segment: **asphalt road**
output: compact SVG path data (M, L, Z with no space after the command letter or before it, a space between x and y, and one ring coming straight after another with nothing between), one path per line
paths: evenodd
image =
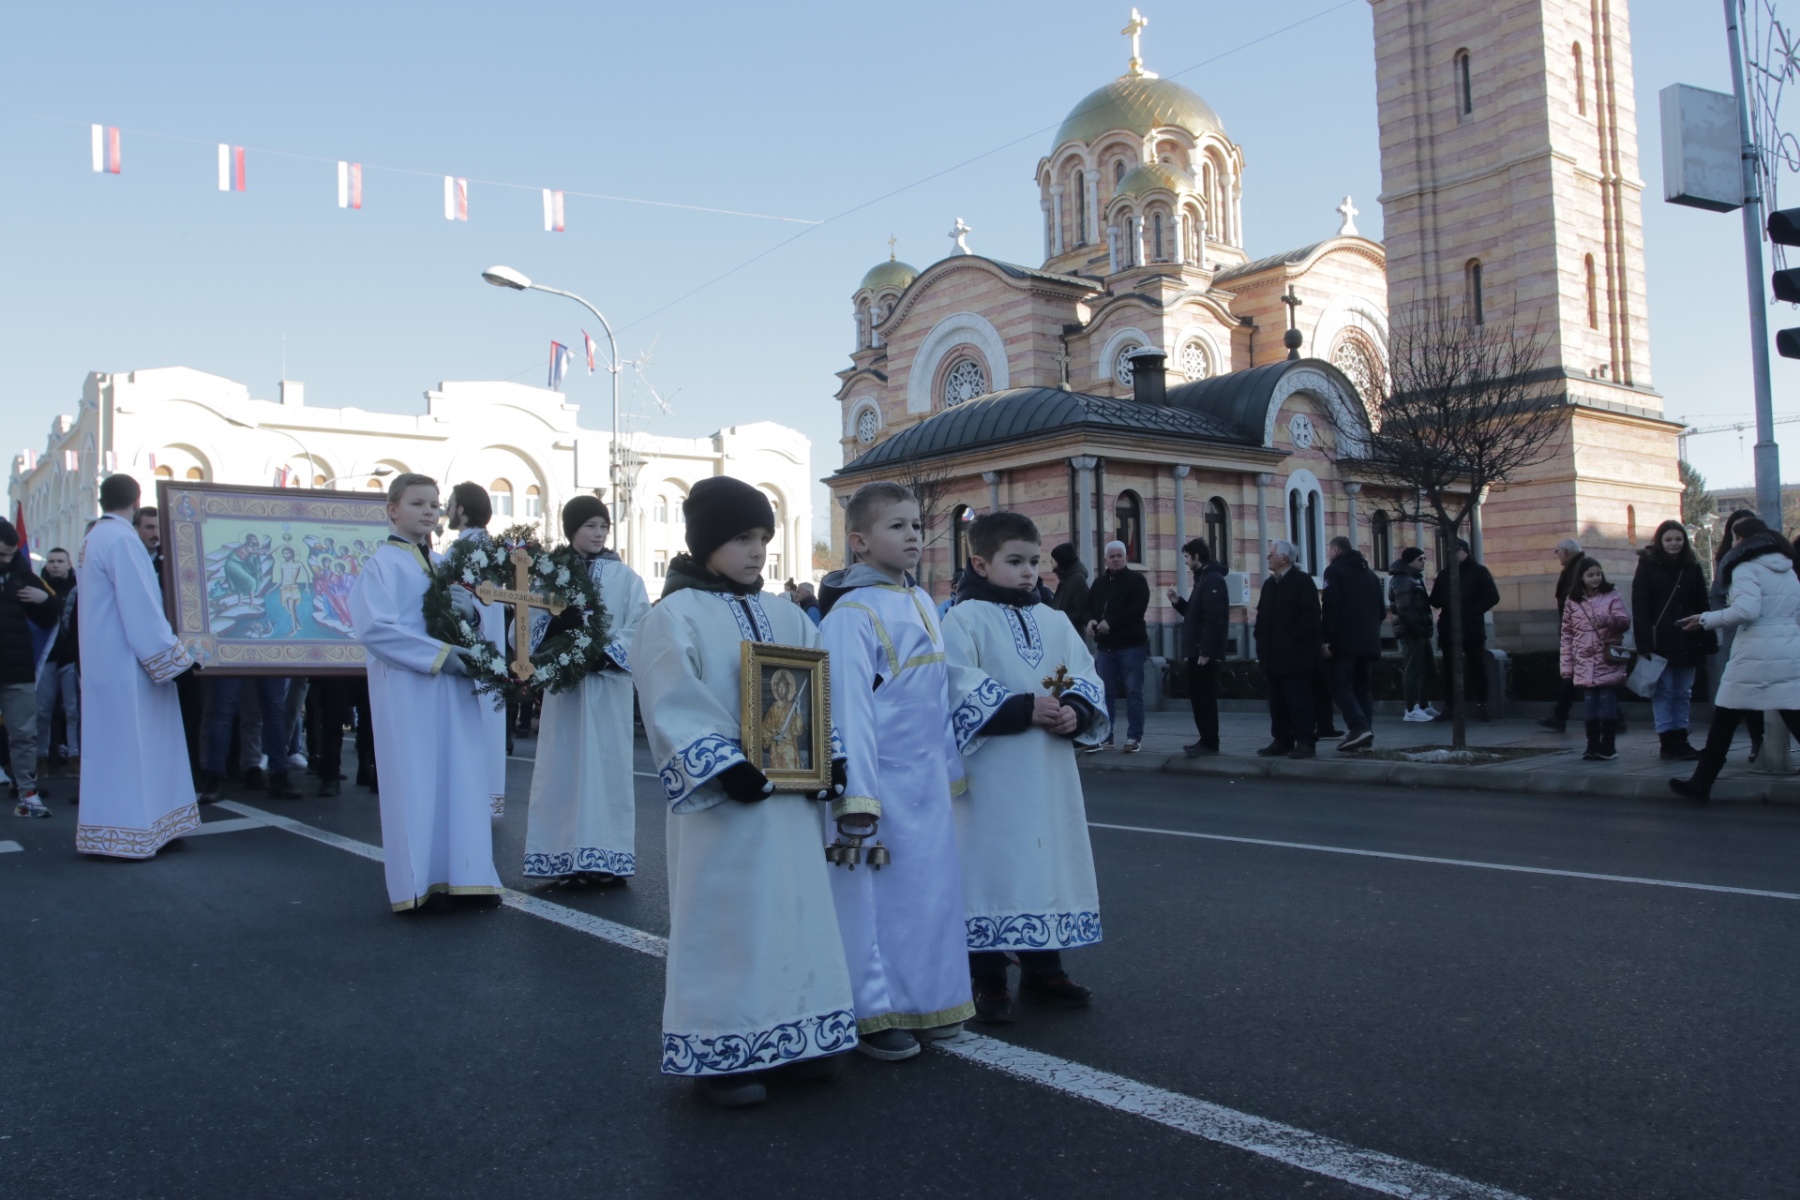
M57 798L57 819L0 826L23 850L0 859L0 1197L25 1198L675 1196L1360 1197L1376 1195L1385 1155L1420 1173L1413 1195L1711 1199L1799 1196L1800 812L1762 808L1700 810L1636 801L1298 786L1126 773L1087 775L1107 941L1067 957L1097 1003L1077 1014L1022 1009L1018 1024L970 1041L974 1058L1032 1050L1045 1078L1018 1078L937 1048L897 1066L851 1057L832 1083L783 1085L762 1110L726 1113L696 1105L686 1084L658 1076L661 960L513 908L406 919L389 914L376 862L275 827L189 838L149 863L86 860L72 852L73 810ZM496 858L509 888L655 935L667 932L661 801L654 780L639 779L639 874L627 889L547 890L520 877L530 762L511 762L509 814L496 827ZM374 798L352 786L337 800L241 801L364 843L380 843ZM1161 1105L1200 1116L1151 1119L1132 1087ZM1094 1086L1073 1063L1124 1079Z

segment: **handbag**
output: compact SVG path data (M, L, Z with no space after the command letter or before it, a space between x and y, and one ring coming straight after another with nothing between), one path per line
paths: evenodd
M1624 686L1635 695L1642 697L1650 696L1669 664L1669 659L1651 654L1642 654L1631 669Z
M1603 656L1605 661L1617 665L1622 665L1629 671L1639 659L1637 653L1621 643L1605 642L1603 646ZM1592 631L1597 638L1601 636L1586 606L1586 597L1577 602Z

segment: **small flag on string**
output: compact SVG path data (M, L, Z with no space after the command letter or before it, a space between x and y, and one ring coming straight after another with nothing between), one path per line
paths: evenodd
M64 450L62 454L63 470L70 472L77 472L79 464L77 451L72 450Z
M444 215L446 220L467 222L468 217L468 195L466 178L446 176L444 182Z
M565 227L564 220L564 194L562 190L542 189L545 232L563 232Z
M156 454L153 452L146 455L147 463L148 468L152 475L156 473L158 465Z
M245 147L219 144L218 151L218 187L220 191L244 191L246 186Z
M360 164L338 161L337 203L339 208L360 209L362 205L362 173Z
M551 390L559 390L572 356L570 350L562 344L552 341L548 385Z
M95 124L91 126L92 150L92 168L94 172L120 174L120 128Z
M583 335L588 373L593 374L596 368L596 344L586 331L582 330Z

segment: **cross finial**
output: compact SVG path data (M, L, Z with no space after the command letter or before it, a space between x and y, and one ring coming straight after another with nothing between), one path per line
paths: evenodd
M1353 219L1361 211L1354 207L1351 196L1346 195L1341 205L1334 210L1343 216L1342 225L1339 230L1337 236L1359 236L1358 232Z
M972 253L966 242L966 236L974 230L958 216L952 229L947 236L953 240L956 254L967 255Z
M1295 293L1291 284L1289 288L1281 298L1281 302L1288 307L1289 317L1289 329L1294 329L1297 316L1297 308L1304 303Z
M1129 61L1127 75L1135 77L1146 77L1148 73L1143 72L1141 54L1141 33L1148 23L1135 7L1131 11L1131 17L1127 24L1120 32L1131 39L1131 56Z
M897 243L897 238L891 234L887 242L890 248L890 261L895 261L895 247Z

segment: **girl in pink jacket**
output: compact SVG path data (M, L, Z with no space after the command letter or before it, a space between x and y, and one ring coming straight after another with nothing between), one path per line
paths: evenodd
M1617 758L1614 742L1618 723L1617 688L1625 682L1629 664L1610 657L1609 648L1620 646L1631 621L1622 597L1606 579L1602 566L1591 558L1583 558L1577 567L1576 580L1563 610L1560 644L1560 674L1584 690L1587 743L1584 761L1609 761Z

